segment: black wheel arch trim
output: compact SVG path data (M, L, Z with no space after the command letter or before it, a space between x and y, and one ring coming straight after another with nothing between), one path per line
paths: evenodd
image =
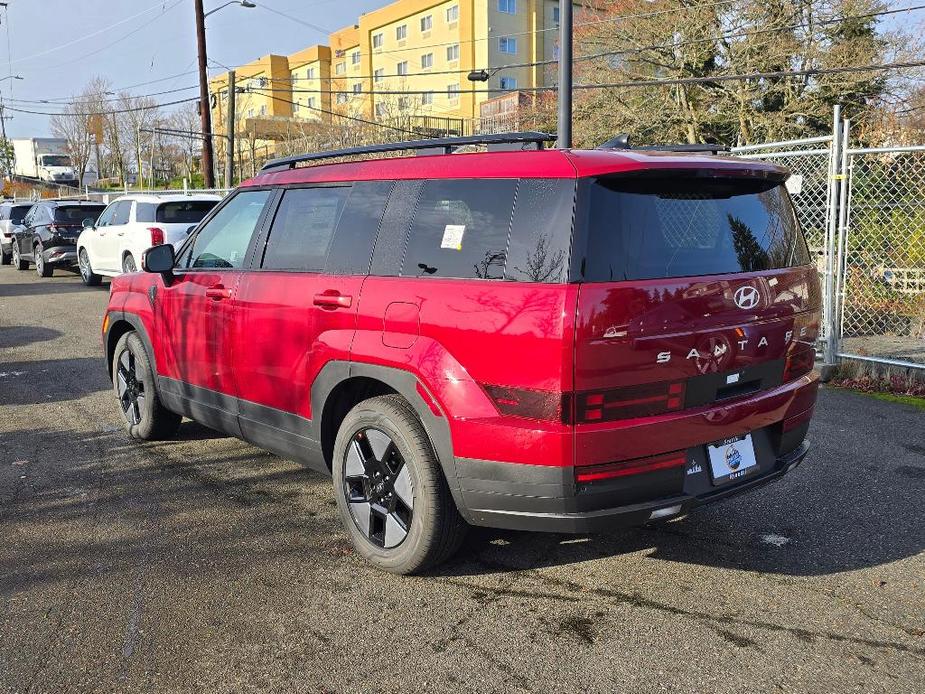
M436 416L416 389L419 383L426 389L426 385L410 372L397 368L354 361L334 360L327 363L318 374L311 387L312 435L316 440L321 441L324 407L330 395L339 384L350 378L363 377L380 381L405 398L418 416L433 446L446 480L460 513L468 520L468 511L465 506L459 484L449 423L444 415Z
M142 341L152 368L157 376L157 366L154 356L153 345L141 320L134 314L116 310L108 311L109 320L103 339L104 355L106 360L107 374L111 377L115 344L110 345L112 331L115 326L121 322L129 323Z

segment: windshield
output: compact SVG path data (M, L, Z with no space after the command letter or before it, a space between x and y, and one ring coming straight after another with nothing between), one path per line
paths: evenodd
M54 213L54 222L62 224L73 224L77 225L81 224L84 219L91 218L96 219L105 208L105 205L83 205L79 206L60 206L55 208Z
M65 155L44 155L40 158L43 166L68 167L72 165L69 157Z
M13 224L21 224L23 219L28 211L31 207L31 205L24 205L22 206L15 206L11 208L10 213L10 219Z
M214 208L218 201L179 201L163 203L159 205L156 212L156 222L168 224L176 223L181 224L195 224L199 222Z
M785 186L762 180L738 178L702 178L690 176L661 177L599 179L591 184L588 241L585 277L588 281L619 281L760 271L809 264L809 253L797 223Z

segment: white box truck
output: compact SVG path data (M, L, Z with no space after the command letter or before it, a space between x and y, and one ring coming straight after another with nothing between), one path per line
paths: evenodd
M39 180L48 183L75 186L78 180L67 152L66 140L59 138L11 139L14 151L14 174L20 176Z

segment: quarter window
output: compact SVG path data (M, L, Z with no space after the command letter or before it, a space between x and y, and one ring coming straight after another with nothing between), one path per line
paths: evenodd
M320 187L314 188L292 189L285 191L271 228L262 263L263 269L314 271L322 271L334 231L350 191L350 187Z
M198 233L179 263L180 267L197 268L219 268L230 269L239 268L243 266L250 242L261 214L270 195L269 189L240 192L227 202Z
M512 212L517 181L503 179L483 180L430 180L426 182L414 215L401 272L403 276L503 279Z

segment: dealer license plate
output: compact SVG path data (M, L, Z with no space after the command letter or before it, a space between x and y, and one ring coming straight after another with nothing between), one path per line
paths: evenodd
M750 434L743 437L738 437L725 440L716 444L707 446L714 486L743 478L754 472L757 472L757 465L752 438Z

